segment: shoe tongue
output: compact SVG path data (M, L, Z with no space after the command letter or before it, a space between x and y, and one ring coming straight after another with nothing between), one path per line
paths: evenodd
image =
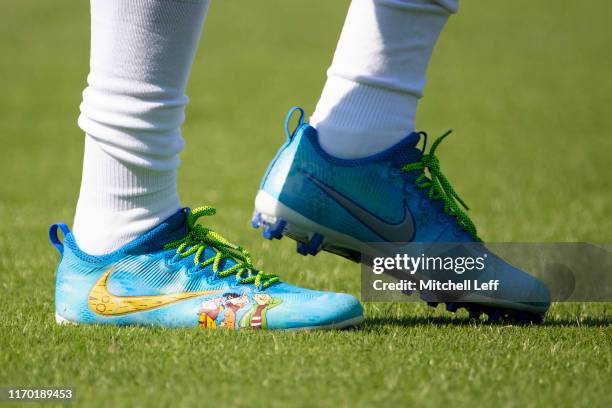
M130 244L129 252L136 253L146 253L162 249L168 243L184 237L188 233L187 222L187 215L189 212L189 208L183 208L171 216Z
M162 222L156 227L144 234L136 241L128 245L125 252L133 254L139 254L148 253L161 250L167 244L185 237L188 233L187 218L190 212L190 208L183 208ZM237 263L234 259L230 258L223 259L219 266L219 270L225 270ZM209 259L216 255L217 251L211 247L207 247L201 257L203 259Z

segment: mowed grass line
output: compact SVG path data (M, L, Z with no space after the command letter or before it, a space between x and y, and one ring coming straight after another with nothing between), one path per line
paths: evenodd
M4 180L0 185L0 386L75 386L79 406L165 406L169 405L302 406L330 405L347 406L397 405L436 406L610 406L612 359L612 308L607 304L554 304L544 325L536 327L469 323L465 313L451 314L419 304L366 304L366 321L362 329L337 332L235 333L145 328L85 327L57 327L53 320L53 286L57 255L46 239L46 227L55 220L71 221L79 187L83 138L75 122L87 72L89 39L87 2L23 0L4 5L0 18L0 79L4 96L0 99L0 135L5 153L0 165ZM612 98L612 55L607 51L611 8L604 0L581 3L521 0L513 2L463 2L461 12L452 18L435 53L425 97L419 109L419 126L435 136L451 127L456 131L440 149L443 170L473 209L471 214L484 238L491 241L611 241L612 222L610 164L612 117L606 114ZM190 102L184 132L187 143L180 175L180 192L185 205L213 204L219 211L209 224L251 250L263 268L299 285L359 294L359 266L327 254L307 258L296 255L293 241L267 242L248 226L259 178L282 141L282 120L289 105L300 104L312 111L320 92L348 2L315 0L305 3L276 0L258 3L213 1L189 88Z

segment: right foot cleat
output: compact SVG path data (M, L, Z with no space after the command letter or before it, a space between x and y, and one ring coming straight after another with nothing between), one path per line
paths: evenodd
M49 231L50 240L61 254L61 260L57 269L55 301L56 321L61 324L149 325L167 327L189 327L239 329L337 329L358 325L363 319L361 303L354 297L347 294L315 291L282 283L278 276L262 272L254 267L249 253L241 247L231 243L217 233L197 223L199 217L215 214L212 207L201 207L191 211L187 209L182 210L139 238L108 255L93 256L81 251L66 224L53 224ZM58 234L61 229L65 242L60 241Z
M478 296L473 292L445 305L448 311L472 305L474 318L477 311L493 316L493 321L507 315L517 321L525 318L533 322L539 321L550 306L550 292L542 282L507 263L488 250L481 242L474 225L463 208L464 204L441 171L436 150L448 133L435 141L430 149L426 151L427 137L426 133L412 133L395 145L380 153L364 158L348 160L331 156L320 146L317 131L303 121L304 111L300 108L293 108L288 114L286 124L287 139L265 173L255 203L256 212L264 219L283 219L286 223L283 233L300 242L297 252L314 254L323 249L358 261L361 250L369 243L434 243L472 243L487 253L487 266L492 265L496 271L492 277L488 267L480 278L499 279L506 284L496 293ZM300 116L296 130L288 129L293 112L299 112ZM321 243L312 243L312 237L325 236ZM418 147L420 140L424 141L422 149ZM429 302L444 300L432 298Z

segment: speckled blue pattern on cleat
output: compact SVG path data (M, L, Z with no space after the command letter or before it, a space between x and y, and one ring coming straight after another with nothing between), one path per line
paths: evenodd
M480 242L474 225L463 208L465 204L456 194L441 171L435 151L449 132L434 142L426 153L427 136L423 133L412 133L395 145L380 153L360 159L347 160L328 155L319 144L317 130L304 122L304 111L297 107L290 110L285 123L287 138L268 168L263 178L256 198L253 227L263 227L263 236L268 239L279 238L284 235L297 240L297 253L314 255L322 250L334 253L355 261L360 261L360 251L365 243L406 242L438 242L469 243ZM479 303L448 302L445 309L453 312L461 308L467 308L472 319L486 313L491 321L506 320L540 322L550 303L550 292L542 282L493 255L498 269L512 284L504 291ZM536 301L516 301L522 292L529 292ZM296 111L299 115L297 127L290 130L291 117ZM417 147L423 140L423 148Z

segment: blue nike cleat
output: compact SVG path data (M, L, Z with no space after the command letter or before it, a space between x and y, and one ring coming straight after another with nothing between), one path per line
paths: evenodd
M380 153L364 158L348 160L329 155L320 146L316 129L304 122L304 111L297 107L290 110L286 120L287 139L266 171L256 197L253 227L262 228L264 237L270 239L288 236L298 241L297 250L302 255L314 255L323 250L360 262L363 245L382 243L463 243L480 246L487 254L495 278L505 282L503 289L487 297L469 296L446 304L449 311L466 308L474 318L486 313L491 321L504 320L540 322L550 303L550 294L546 285L530 275L510 265L487 250L481 242L473 223L461 207L467 208L441 172L435 152L441 142L450 132L435 141L429 152L425 152L428 137L424 132L412 133L395 145ZM289 123L295 111L300 113L298 125L294 131L289 130ZM434 307L438 304L422 292L421 297ZM422 138L425 143L421 150L417 146Z
M167 327L189 327L243 329L339 329L360 324L363 319L362 306L356 298L346 294L315 291L294 286L281 282L278 276L259 271L253 266L249 253L241 247L231 243L217 233L196 223L199 216L215 214L212 207L201 207L193 210L183 209L141 237L110 254L102 256L92 256L79 249L71 232L65 224L53 224L49 231L50 240L62 255L57 271L55 301L57 322L61 324L153 325ZM60 229L64 235L63 244L57 235Z

